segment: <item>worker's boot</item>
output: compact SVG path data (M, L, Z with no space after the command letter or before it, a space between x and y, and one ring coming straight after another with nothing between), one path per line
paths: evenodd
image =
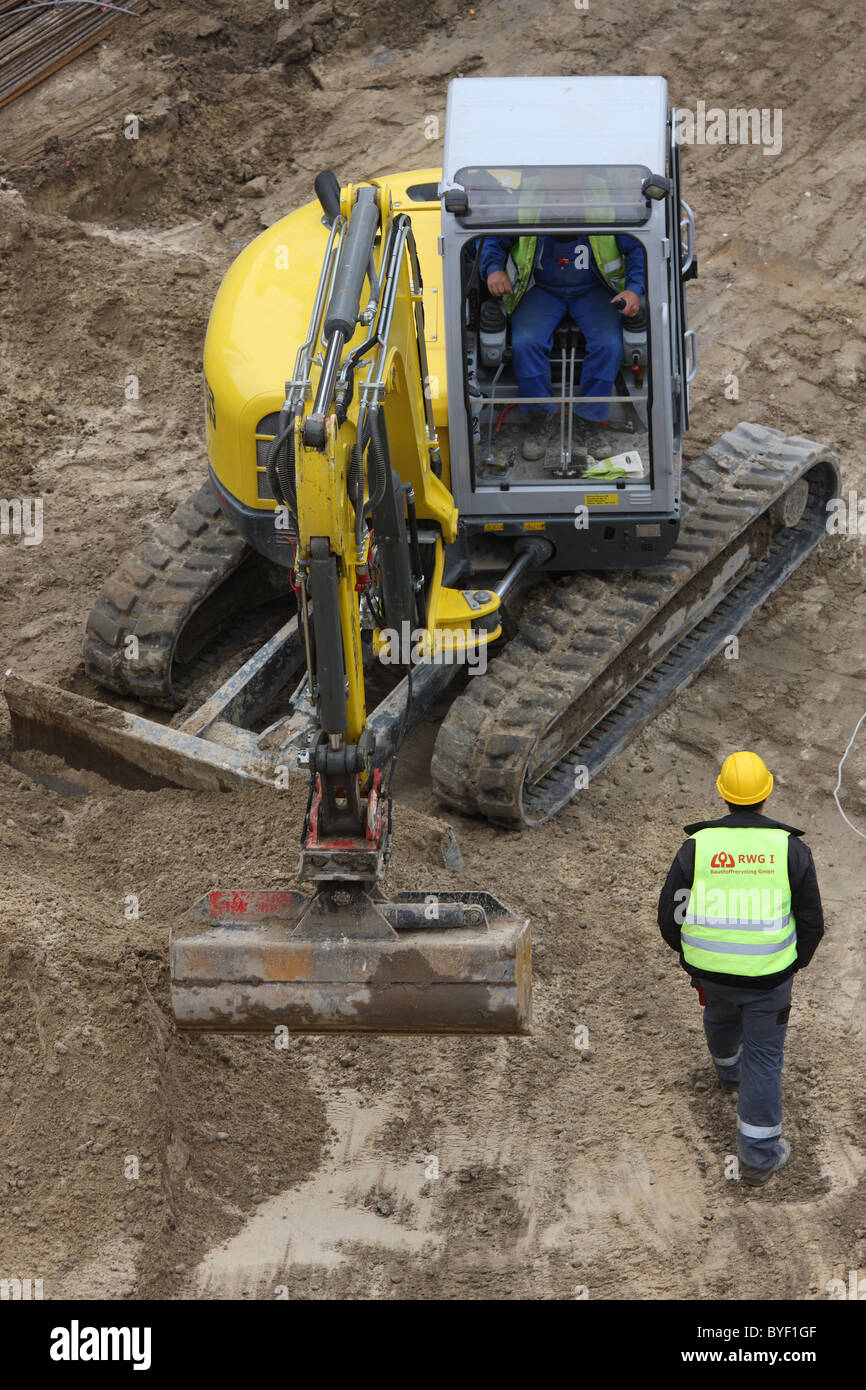
M791 1152L791 1145L786 1139L779 1139L779 1153L775 1161L769 1168L759 1169L745 1165L741 1165L740 1172L741 1179L749 1186L758 1186L766 1184L773 1173L785 1167L789 1160Z
M554 418L553 412L537 411L530 411L525 427L525 432L521 447L522 458L528 461L536 462L545 458L548 450L550 436Z

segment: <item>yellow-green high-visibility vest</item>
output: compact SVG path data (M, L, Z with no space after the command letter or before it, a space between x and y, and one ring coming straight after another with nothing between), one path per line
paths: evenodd
M611 289L620 292L625 289L626 280L624 259L616 237L610 233L601 235L589 235L588 239L596 265L603 278Z
M506 271L513 288L512 292L503 296L503 306L507 315L512 313L528 288L531 282L538 239L534 235L517 238L506 261Z
M797 960L796 925L792 911L787 861L789 831L775 828L734 828L710 827L696 832L691 838L695 841L695 870L689 905L680 931L684 959L688 965L716 973L759 977L777 973Z
M514 291L503 296L503 305L508 315L513 312L531 283L538 237L526 236L517 239L506 262L506 269ZM615 292L624 290L626 281L624 257L615 236L609 233L600 235L588 235L588 240L596 267L606 284Z

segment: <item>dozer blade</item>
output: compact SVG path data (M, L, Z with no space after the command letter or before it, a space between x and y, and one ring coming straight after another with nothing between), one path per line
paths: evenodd
M68 768L96 773L124 787L150 789L173 785L196 790L235 790L261 783L273 787L273 760L251 748L232 748L63 689L11 674L6 679L3 690L10 713L12 733L12 764L27 770L25 754L32 750L60 757ZM75 787L74 771L67 778L55 779Z
M355 1032L528 1034L531 1028L530 927L489 894L402 892L387 900L378 891L343 884L324 887L312 898L298 891L213 890L197 903L189 920L171 932L171 989L174 1014L179 1028L210 1031L269 1031L279 1026L305 1033ZM201 917L210 921L210 930L202 930Z

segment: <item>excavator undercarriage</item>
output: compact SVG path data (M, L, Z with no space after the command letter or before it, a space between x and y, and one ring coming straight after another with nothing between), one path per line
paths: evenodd
M817 546L825 533L826 502L838 493L838 468L832 455L818 444L745 423L730 431L688 468L679 542L661 566L635 572L610 572L543 579L526 570L513 588L501 585L514 636L496 644L485 673L465 679L439 730L431 769L435 788L444 805L517 829L542 823L574 797L576 768L594 775L709 661ZM35 747L131 787L185 786L197 789L235 789L254 782L274 786L281 769L306 773L313 714L293 693L305 665L302 635L296 613L200 707L171 725L105 705L102 719L93 718L95 701L12 674L5 683L17 754ZM85 641L86 670L117 693L172 708L181 702L187 627L194 618L199 649L224 626L223 612L239 612L248 594L242 565L259 557L238 555L208 483L108 581L91 616ZM462 673L458 665L428 665L400 679L367 719L375 738L373 765L386 770L400 744ZM181 547L170 549L169 541L191 511L209 521ZM124 638L131 631L142 632L138 667L123 660ZM287 711L260 733L252 728L265 710L279 708L281 699ZM151 581L134 592L128 576L135 569ZM150 574L145 550L164 567ZM531 605L531 626L521 626L521 611Z

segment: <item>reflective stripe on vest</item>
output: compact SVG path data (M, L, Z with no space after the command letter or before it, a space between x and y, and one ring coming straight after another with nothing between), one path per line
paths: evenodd
M588 239L597 268L610 288L616 291L624 291L626 282L624 260L615 236L610 234L590 235Z
M685 963L713 972L758 977L776 973L796 961L796 923L793 915L787 866L788 831L771 828L736 828L712 827L695 833L695 872L689 903L680 935Z
M694 925L698 926L721 927L734 927L743 930L770 932L788 925L791 919L791 913L787 912L783 917L764 919L751 919L744 917L727 918L721 917L704 917L697 915L689 915L687 920Z

